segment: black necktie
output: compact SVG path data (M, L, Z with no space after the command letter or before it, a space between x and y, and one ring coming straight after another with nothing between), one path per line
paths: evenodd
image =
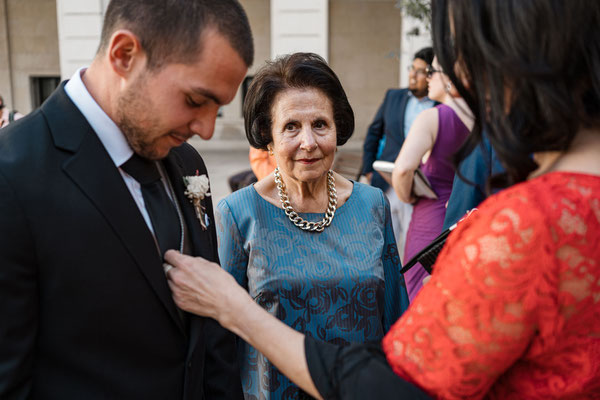
M122 165L121 168L140 183L143 199L153 227L155 236L159 246L161 259L167 250L172 249L179 250L181 237L181 228L179 218L175 206L167 194L156 163L134 154L131 158Z

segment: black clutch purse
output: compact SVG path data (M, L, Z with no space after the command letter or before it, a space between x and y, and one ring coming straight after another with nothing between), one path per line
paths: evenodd
M468 218L478 208L474 208L466 213L465 216L449 228L444 231L429 244L406 263L400 271L403 274L413 267L416 263L420 263L426 271L430 274L432 273L432 268L445 243L447 238L451 231L455 229L460 222Z
M432 267L437 259L437 258L443 247L449 234L457 225L453 225L453 226L445 230L428 245L407 262L400 271L403 274L413 267L416 263L420 263L426 271L430 274L432 273Z

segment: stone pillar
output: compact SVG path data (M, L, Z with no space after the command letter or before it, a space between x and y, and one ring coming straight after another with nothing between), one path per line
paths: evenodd
M5 100L10 107L24 114L29 113L35 105L33 101L33 87L32 78L54 77L58 76L59 70L57 31L55 12L56 7L55 0L2 0L4 32L5 37L0 47L5 49L2 58L6 57L0 67L0 71L6 67L3 77L8 86L3 83L2 89L10 92Z
M329 55L329 26L328 22L329 16L329 0L271 0L271 57L274 58L279 55L302 51L317 53L328 61Z
M423 47L432 46L431 35L422 22L414 18L406 16L403 16L402 23L400 65L400 87L408 87L408 73L407 69L412 63L414 54ZM418 28L419 35L409 35L408 33L415 30L415 28Z
M105 0L56 0L59 41L60 67L62 80L70 78L75 71L82 66L88 66L92 61L99 45L104 11L108 2Z
M5 104L13 106L13 93L10 57L10 49L7 7L6 0L1 0L0 3L0 93L3 97Z
M341 149L361 151L367 129L384 98L387 89L399 87L399 55L401 44L401 12L395 5L395 0L330 0L330 38L329 63L340 79L355 113L355 131L353 137Z
M245 136L242 112L242 89L241 87L236 96L230 104L222 107L220 114L216 121L213 139L207 142L195 137L189 140L201 151L213 149L232 149L243 150L248 149L249 145ZM270 59L270 51L271 47L270 38L270 2L267 0L239 0L246 11L254 37L255 57L254 64L249 68L248 75L252 77L258 69L263 66L266 60Z

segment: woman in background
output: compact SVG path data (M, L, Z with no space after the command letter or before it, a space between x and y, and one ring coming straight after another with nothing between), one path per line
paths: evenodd
M442 104L421 112L415 120L396 160L392 178L393 187L400 200L409 203L414 203L412 218L408 228L403 263L407 262L441 233L446 210L446 204L451 194L454 177L454 170L451 159L453 154L460 148L473 126L473 117L465 102L447 76L442 71L435 57L433 63L427 68L428 84L428 97ZM419 262L404 274L410 301L412 301L423 285L423 280L428 274ZM437 199L415 196L412 189L415 170L420 168L431 184L433 189L437 195Z

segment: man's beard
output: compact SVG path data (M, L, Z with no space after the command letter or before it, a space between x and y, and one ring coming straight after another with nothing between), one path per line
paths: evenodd
M159 122L148 98L140 76L137 82L124 93L118 100L118 106L116 115L117 119L117 124L124 135L128 143L136 154L148 159L156 160L164 157L166 155L158 154L155 145L155 140L163 136L156 132Z
M409 86L409 89L414 96L418 98L422 98L428 95L428 89L427 87L424 89L414 88L410 88Z

